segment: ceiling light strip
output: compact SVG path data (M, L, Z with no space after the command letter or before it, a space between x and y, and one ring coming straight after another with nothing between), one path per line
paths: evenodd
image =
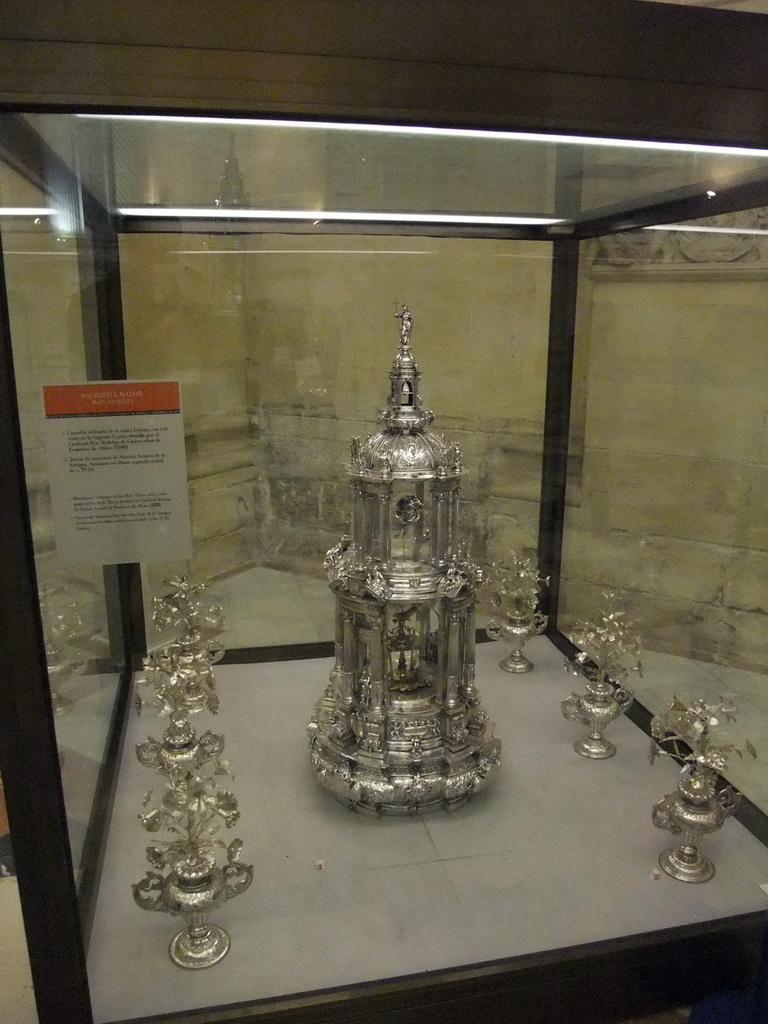
M361 250L325 249L235 249L202 249L172 250L175 254L184 255L233 255L256 254L272 255L276 254L295 255L317 254L332 255L358 255L373 256L386 255L436 255L434 250Z
M392 212L329 211L211 208L178 207L120 207L117 212L126 217L227 219L232 220L309 221L318 223L324 221L342 221L368 223L409 223L508 226L514 225L543 226L566 223L560 219L541 217L519 216Z
M619 148L626 149L768 158L768 150L748 147L609 138L495 130L452 128L444 127L292 120L265 118L258 119L144 114L99 114L81 113L74 116L82 118L122 121L169 123L191 126L206 125L233 127L251 127L338 131L363 133L477 139Z

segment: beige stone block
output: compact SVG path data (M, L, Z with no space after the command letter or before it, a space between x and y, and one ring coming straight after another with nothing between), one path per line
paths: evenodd
M310 523L315 526L318 520L320 491L322 485L320 481L306 478L281 475L269 478L272 515L277 519L293 523Z
M121 272L128 371L135 378L181 379L186 386L185 413L228 403L227 391L240 394L242 404L245 394L246 338L242 316L225 310L224 293L232 282L223 265L210 255L186 255L182 252L189 244L189 236L123 236L121 243ZM230 368L230 385L228 389L217 388L214 371L219 367Z
M540 500L541 486L541 456L531 453L515 451L507 449L495 463L498 473L493 476L491 484L496 494L511 499L536 503Z
M752 467L728 461L593 450L585 452L582 500L579 519L580 526L598 533L607 530L625 530L646 536L658 535L725 545L737 543L743 530L743 511L746 505L754 472Z
M539 500L531 501L523 499L504 498L491 494L485 502L488 516L509 516L532 521L538 526L539 516Z
M508 565L513 552L519 556L530 557L537 557L538 541L538 518L533 516L507 515L490 515L488 523L488 535L486 557L488 563L495 562Z
M181 385L182 406L186 430L190 432L205 431L211 428L221 429L247 421L248 398L244 378L244 360L229 362L222 359L218 365L211 365L210 355L206 360L201 360L191 347L185 351L184 361L165 368L163 375L172 379L178 379ZM206 352L211 343L208 338L205 343Z
M488 478L484 463L476 463L471 466L465 466L461 476L460 489L461 500L468 502L481 503L487 502Z
M243 467L212 474L190 481L189 486L190 496L194 499L208 491L254 482L254 471L252 466L248 465Z
M317 436L293 437L276 434L272 436L270 447L270 476L279 477L283 475L309 480L328 479L340 480L346 478L346 468L349 457L349 443L341 447L333 440Z
M733 556L733 549L690 541L657 536L646 537L624 532L595 533L565 528L563 542L562 575L568 579L591 583L606 588L619 588L625 591L639 591L664 598L706 603L716 601L722 592L726 568Z
M318 524L331 531L338 534L351 534L352 504L352 497L349 483L346 479L341 481L322 481L317 488L317 516Z
M254 522L254 492L252 479L245 470L234 473L223 474L204 480L205 488L192 487L191 492L191 514L193 541L196 547L201 541L252 526Z
M768 552L742 549L734 552L726 568L725 579L722 600L725 605L735 610L750 611L768 615ZM765 619L765 626L768 633L768 619Z
M179 379L185 382L191 391L198 387L210 409L216 390L201 371L220 366L240 367L243 379L246 353L241 336L232 337L230 332L224 333L215 318L205 313L186 306L158 309L145 306L139 296L135 296L141 307L141 314L126 319L126 354L130 376L139 379Z
M162 315L172 311L186 313L190 320L197 317L216 318L217 340L224 343L231 334L240 332L237 296L242 301L245 255L237 251L240 239L189 235L158 235L121 235L120 250L126 318L129 325L141 319L149 308Z
M351 432L346 425L326 414L308 416L302 415L269 414L265 417L264 434L268 448L269 462L271 473L311 479L344 479L349 458Z
M748 462L755 461L761 452L767 404L765 387L745 380L738 386L723 386L719 384L671 384L643 380L625 381L590 380L585 435L585 447L661 455L678 455Z
M749 484L746 499L742 507L740 520L739 539L745 546L763 551L768 550L768 515L766 511L768 507L768 466L749 466L748 476Z
M188 478L192 480L253 465L256 453L250 425L247 417L242 417L239 422L228 427L188 432L185 439Z
M738 609L730 609L722 617L722 622L728 630L728 643L723 643L717 650L714 659L717 663L765 673L768 672L768 619L764 612L742 611Z
M768 366L760 339L768 333L768 303L762 282L655 282L648 280L640 282L597 282L594 287L590 341L590 376L595 379L708 385L715 381L723 385L740 387L746 382L768 384Z
M542 431L521 431L517 433L494 434L489 437L489 446L488 471L490 479L490 494L504 498L538 502L540 497L542 454Z
M765 672L768 668L768 631L765 627L765 615L715 606L699 609L699 615L691 614L690 649L684 655L693 659L757 671Z
M287 571L297 572L309 575L317 575L321 570L324 557L329 548L338 542L339 535L327 529L293 525L280 520L272 520L269 531L261 535L258 556L260 564Z
M208 537L202 544L196 544L190 568L194 578L210 579L246 569L253 565L256 559L256 543L253 529L241 529L229 533Z
M196 449L196 438L188 439L187 452L187 474L190 481L204 480L224 473L246 470L252 475L254 471L252 446L244 441L237 445L231 446L207 446Z

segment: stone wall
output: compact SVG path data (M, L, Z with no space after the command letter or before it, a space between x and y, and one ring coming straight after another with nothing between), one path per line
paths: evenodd
M413 341L437 428L462 446L466 461L461 506L470 552L484 564L513 550L533 552L537 536L550 265L550 248L543 243L405 237L266 235L130 235L120 241L129 371L134 378L174 378L182 381L195 555L189 564L145 566L146 597L160 591L163 577L178 570L211 580L260 564L320 577L324 552L346 528L349 507L345 465L350 437L371 431L387 393L387 374L397 340L394 303L409 302L416 320ZM603 588L618 589L654 649L754 668L768 667L766 568L768 536L764 511L768 494L767 410L768 253L759 236L689 236L679 232L644 232L590 242L583 251L572 422L572 476L568 490L562 590L562 624L591 613ZM36 544L41 571L56 567L41 438L40 383L85 377L74 244L34 230L7 240L7 268ZM77 583L98 608L100 579L85 570ZM72 255L54 258L51 244Z
M163 593L163 579L180 571L195 579L209 580L244 570L258 562L259 527L268 517L268 499L262 484L265 466L263 444L254 436L249 409L247 375L248 351L237 281L229 275L228 255L205 256L196 260L184 252L198 243L197 235L129 235L121 238L120 256L128 374L135 379L172 379L181 382L194 555L188 562L143 565L142 572L148 623L152 596ZM211 248L222 246L214 238Z
M251 236L131 235L121 239L121 266L129 373L135 378L176 378L182 382L195 556L189 565L144 567L147 595L158 592L163 576L174 570L208 578L231 575L255 563L321 577L324 553L346 528L350 505L345 467L351 436L370 433L388 392L388 373L397 345L396 303L408 302L415 316L414 349L424 378L423 393L441 431L461 444L467 469L462 491L462 511L470 552L483 562L514 546L536 546L551 252L547 243L402 237L270 235Z
M324 551L347 529L350 502L346 471L350 437L370 434L389 391L388 373L397 345L396 303L407 301L415 317L413 348L423 376L422 395L436 414L435 428L462 446L466 471L462 486L462 515L471 552L482 561L513 544L536 545L551 249L547 244L479 240L351 237L308 240L282 235L272 246L286 251L246 263L251 412L256 434L265 447L270 520L262 538L261 560L275 567L320 574Z
M564 546L561 625L590 613L604 588L616 589L637 620L650 648L693 658L760 670L768 670L768 442L768 290L768 248L761 236L652 231L601 239L584 246L577 341L580 366L575 394L584 417L584 453L578 485L569 488ZM737 226L758 227L765 222L765 211L752 211L726 221Z

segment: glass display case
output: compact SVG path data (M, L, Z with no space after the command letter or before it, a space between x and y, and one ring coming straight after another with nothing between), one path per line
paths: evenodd
M44 911L25 910L41 1019L124 1023L151 1020L426 1021L527 1008L528 1020L618 1020L643 1009L687 1003L722 985L749 983L764 912L768 864L768 660L765 505L767 488L768 151L722 146L386 124L184 116L35 112L0 115L0 316L6 364L1 424L11 558L2 601L19 693L4 769L22 897L50 901ZM461 448L463 474L450 534L454 563L468 555L486 573L518 556L538 562L543 632L528 642L533 672L506 675L484 629L495 610L481 587L474 677L504 750L497 780L454 813L362 818L316 784L305 731L321 688L338 685L340 635L328 573L335 544L353 529L349 445L373 433L388 394L404 304L413 314L412 344L424 399L445 442ZM188 578L223 608L225 656L213 668L221 707L212 726L222 733L238 799L242 859L254 868L251 888L217 914L233 940L227 959L205 971L181 971L165 952L175 926L164 914L145 915L130 895L145 866L151 805L167 784L134 751L171 721L133 710L140 681L163 665L180 619L152 613L174 579ZM72 514L79 556L64 552L61 477L102 467L73 457L75 410L52 414L47 390L100 382L100 402L150 382L179 384L180 407L155 407L146 430L183 429L183 468L192 546L176 559L159 514L119 520L114 561L96 556L93 523L102 505ZM726 698L739 708L724 742L748 737L759 755L719 766L745 799L711 843L718 875L706 885L688 886L655 871L665 838L652 827L651 806L677 779L676 766L647 764L649 721L676 696L686 702ZM609 762L581 762L558 706L572 687L562 669L577 622L592 618L609 590L644 638L634 709L611 727L619 751ZM43 985L34 941L46 915L72 959ZM122 558L122 535L143 538L153 523L162 557ZM400 745L412 744L410 784L429 785L420 744L399 719ZM52 457L51 432L69 430L64 468ZM91 432L88 444L110 454L119 443ZM423 480L417 496L396 492L409 509L427 503ZM375 684L362 654L352 674ZM397 523L405 560L406 512Z

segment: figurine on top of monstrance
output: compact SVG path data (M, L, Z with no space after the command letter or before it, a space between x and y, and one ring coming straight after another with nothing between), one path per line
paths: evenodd
M349 471L353 501L351 534L329 550L324 564L336 599L335 661L325 693L316 706L309 728L313 765L321 782L352 809L367 813L412 814L459 806L491 779L500 762L500 741L495 740L474 684L476 594L483 574L464 552L459 526L460 449L429 429L434 414L421 406L420 375L409 345L414 319L405 305L397 316L400 323L399 347L390 372L390 390L387 406L380 414L381 428L363 441L352 438Z

